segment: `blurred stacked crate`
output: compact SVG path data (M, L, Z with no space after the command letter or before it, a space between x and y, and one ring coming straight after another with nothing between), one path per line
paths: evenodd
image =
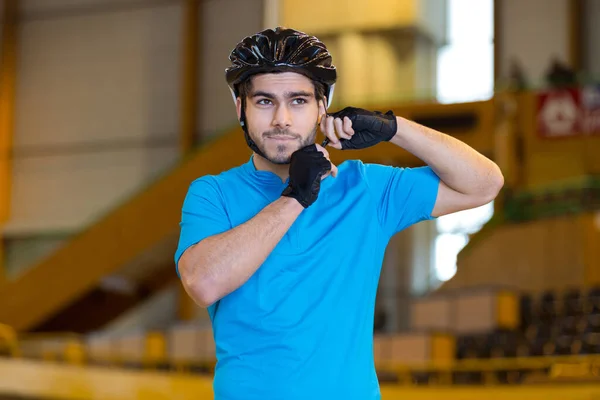
M457 324L452 331L456 334L457 347L456 360L507 358L516 357L552 357L600 354L600 287L588 289L571 289L560 292L556 291L546 291L536 296L529 294L521 294L517 296L518 308L512 319L517 319L517 324L488 324L495 320L482 314L486 301L471 299L457 300L451 312L462 314L466 321L454 316ZM510 383L521 381L525 376L525 371L504 371L498 373L497 378L502 382ZM482 377L470 375L467 383L480 382ZM543 368L538 371L534 370L527 373L546 372ZM494 321L500 322L501 318Z
M135 331L118 334L108 334L98 333L89 335L85 341L85 348L89 362L95 365L119 365L132 368L144 368L149 367L165 369L194 370L205 372L210 372L215 359L215 346L212 331L210 326L194 324L179 324L163 332L151 331Z
M215 344L212 330L210 326L189 324L181 324L170 329L167 334L168 350L168 355L174 366L179 369L189 369L201 372L210 372L216 359L215 350Z
M526 356L552 356L596 354L600 353L600 288L587 289L568 289L562 293L551 291L546 292L536 298L526 295L522 296L521 305L523 318L521 319L520 330L524 338L522 353Z
M374 357L380 371L393 370L406 366L410 366L410 376L406 377L416 383L428 383L432 381L448 380L473 382L478 380L469 373L450 375L443 372L444 366L449 366L458 358L490 356L491 349L483 339L491 332L510 332L519 328L519 312L518 295L508 288L483 287L476 289L449 291L412 300L410 332L390 335L376 335L374 342ZM496 337L498 343L508 343L511 339L510 335ZM380 380L390 380L394 378L380 372ZM402 373L397 373L395 378L402 379Z
M405 332L393 334L379 334L374 336L373 349L375 363L379 371L379 377L380 381L390 382L407 381L427 383L432 377L428 370L431 365L450 365L455 355L455 340L453 335L436 332ZM405 368L405 371L398 371L398 367Z

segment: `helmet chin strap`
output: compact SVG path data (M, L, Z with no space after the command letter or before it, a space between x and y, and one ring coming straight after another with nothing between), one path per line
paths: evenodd
M249 134L245 116L244 108L245 108L243 103L241 109L240 124L243 129L246 142L250 149L260 156L268 160L268 159L264 153L260 150L256 144L251 138Z

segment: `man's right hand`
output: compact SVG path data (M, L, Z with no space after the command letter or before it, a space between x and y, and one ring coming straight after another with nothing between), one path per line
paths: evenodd
M327 151L320 146L313 144L300 149L294 152L291 157L289 172L289 183L285 190L282 192L282 196L291 197L295 199L305 208L313 204L317 199L320 189L320 184L322 179L331 174L335 177L337 174L337 168L329 161Z

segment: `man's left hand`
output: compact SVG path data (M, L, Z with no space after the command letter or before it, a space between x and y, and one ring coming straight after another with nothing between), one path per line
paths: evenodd
M397 120L391 110L384 114L377 111L374 112L358 108L348 107L335 113L329 114L320 121L320 128L329 141L329 145L337 149L345 150L354 149L362 149L373 146L382 141L388 141L395 136L397 129Z

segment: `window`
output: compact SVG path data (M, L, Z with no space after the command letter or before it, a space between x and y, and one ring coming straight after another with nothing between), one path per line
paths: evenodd
M494 73L493 0L448 0L448 44L439 50L437 69L437 100L442 103L454 103L487 100L493 96L494 82ZM449 280L456 272L456 261L458 253L467 245L470 235L478 231L493 216L493 202L484 206L438 218L436 222L437 233L434 243L434 280L441 282Z
M487 100L493 96L494 76L493 0L448 0L448 44L440 49L438 54L437 75L438 101L442 103L451 103Z
M435 263L434 274L437 280L443 282L449 280L455 275L457 268L456 262L458 253L465 247L469 240L469 236L477 232L490 220L493 215L493 201L483 206L440 217L436 221L437 235L435 241Z

